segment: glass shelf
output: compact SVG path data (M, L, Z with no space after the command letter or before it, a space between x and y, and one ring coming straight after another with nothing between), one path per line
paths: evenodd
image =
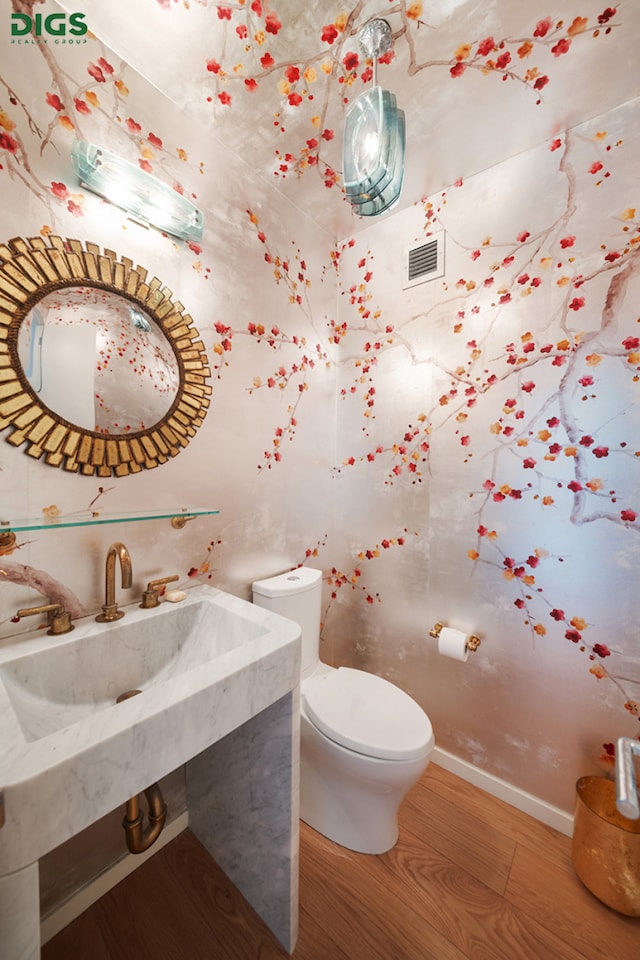
M100 511L81 511L73 514L17 520L0 520L0 536L4 533L70 527L133 522L153 520L170 519L173 526L179 529L189 520L196 517L220 514L220 510L206 508L188 507L134 511L112 514Z

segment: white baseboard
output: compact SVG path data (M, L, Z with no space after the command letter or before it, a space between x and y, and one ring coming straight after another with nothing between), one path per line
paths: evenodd
M541 799L522 790L436 746L431 754L433 762L458 776L462 779L480 788L569 837L573 835L573 816Z
M76 918L101 897L182 832L188 827L188 812L186 811L168 824L150 849L141 854L128 854L76 893L41 921L41 945L45 943Z

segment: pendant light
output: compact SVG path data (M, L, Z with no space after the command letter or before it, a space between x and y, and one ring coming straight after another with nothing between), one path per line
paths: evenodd
M377 84L377 59L392 47L391 29L386 20L373 19L361 31L358 38L363 55L373 60L373 87L356 97L348 106L345 115L343 146L343 178L345 194L355 213L360 216L375 216L389 209L400 197L404 173L405 145L406 136L404 112L397 107L396 97Z

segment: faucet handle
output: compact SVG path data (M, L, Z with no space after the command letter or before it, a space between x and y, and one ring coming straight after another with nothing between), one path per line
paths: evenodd
M149 582L145 591L143 591L142 600L140 607L144 609L148 609L153 608L159 605L159 591L157 588L171 582L179 580L179 575L174 575L154 580Z
M49 628L46 634L57 636L71 631L75 628L71 621L71 617L64 607L62 603L50 603L30 608L25 608L17 610L17 616L21 617L46 613L48 614L48 622Z

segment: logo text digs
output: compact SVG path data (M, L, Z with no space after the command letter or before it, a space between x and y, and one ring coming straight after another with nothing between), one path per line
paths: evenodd
M46 16L36 12L33 16L22 13L11 13L11 31L12 43L48 43L50 38L56 43L86 43L86 35L88 31L88 27L84 21L86 15L82 13L73 13L69 15L62 13L53 13Z

